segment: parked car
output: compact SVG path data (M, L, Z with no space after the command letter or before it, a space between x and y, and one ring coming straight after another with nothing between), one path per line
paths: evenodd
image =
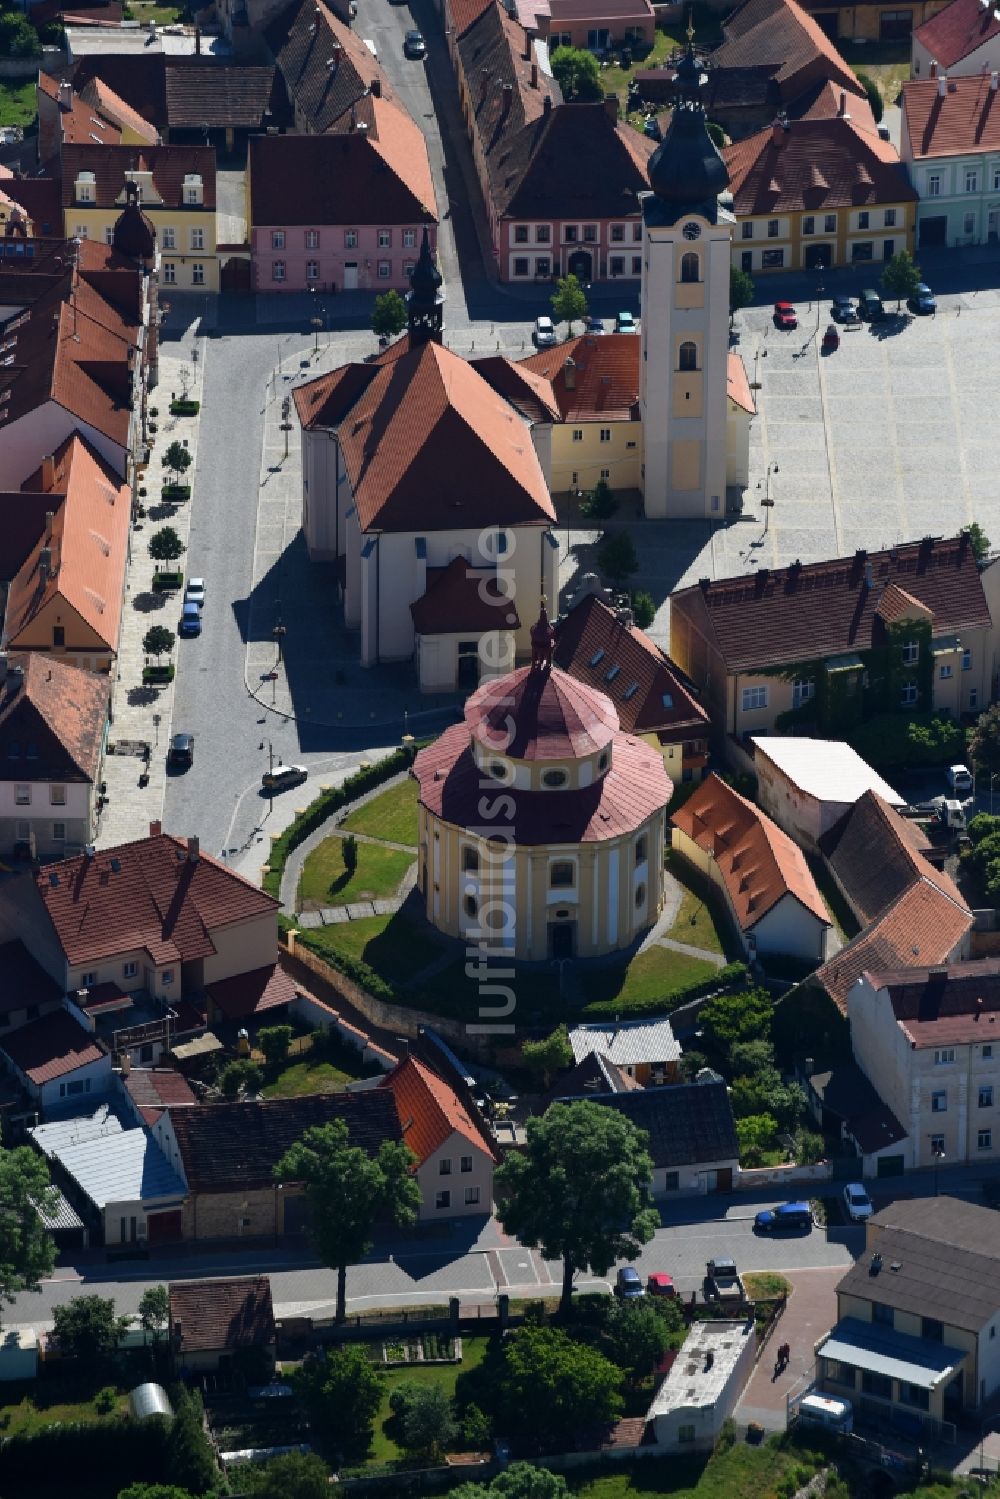
M278 766L262 775L262 789L268 792L282 791L303 783L308 777L308 768L298 765Z
M968 767L963 764L957 764L949 767L946 774L947 781L950 788L955 791L966 792L972 792L974 788L973 777Z
M171 738L167 756L167 765L179 769L186 769L193 765L194 751L194 738L188 733L177 733Z
M647 1278L647 1291L649 1295L654 1296L672 1298L676 1297L676 1289L672 1276L664 1272L652 1272Z
M658 141L662 140L662 132L658 120L653 116L647 116L644 121L643 126L643 132L646 137Z
M774 304L773 320L777 328L784 330L793 330L798 327L797 316L794 306L788 301L779 301Z
M198 603L186 600L182 607L182 614L179 622L178 633L184 637L198 636L202 631L201 609Z
M822 1427L841 1435L850 1433L853 1429L853 1407L850 1400L819 1394L809 1394L800 1401L795 1414L799 1422L809 1425Z
M599 318L591 316L586 319L586 332L591 335L603 335L607 332L604 322Z
M832 352L839 349L840 341L840 335L835 325L831 322L825 331L822 343L822 347L825 352Z
M615 327L615 331L619 333L637 333L638 329L633 315L629 312L619 312L616 317Z
M427 54L427 49L425 41L421 33L417 30L410 30L405 34L403 51L406 57L413 60L423 60Z
M862 291L858 305L859 316L865 321L874 322L882 320L886 313L880 296L875 290L869 288Z
M534 342L538 348L552 347L556 344L557 340L555 328L551 318L545 315L536 318L534 329Z
M205 581L201 578L190 578L185 589L184 602L197 604L199 609L203 607L205 599Z
M843 1198L846 1212L851 1222L862 1223L872 1216L873 1207L865 1187L859 1183L848 1183L843 1190Z
M624 1300L638 1299L646 1294L639 1275L633 1266L626 1266L618 1269L614 1291L617 1296Z
M746 1299L745 1290L734 1259L730 1257L716 1257L707 1262L704 1290L706 1300L734 1303L743 1303Z
M930 287L925 283L920 282L917 286L907 303L910 310L919 315L927 315L936 313L937 308L936 299Z
M754 1230L761 1233L792 1232L810 1232L813 1225L812 1214L808 1203L803 1201L795 1201L779 1205L773 1209L762 1210L755 1215Z
M831 308L831 315L834 321L844 324L858 320L858 310L851 298L844 294L839 294L833 297Z

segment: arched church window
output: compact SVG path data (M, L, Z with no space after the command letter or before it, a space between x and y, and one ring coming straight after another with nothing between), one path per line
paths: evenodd
M679 356L679 371L697 371L697 345L691 341L685 341L680 345Z
M681 258L681 282L686 283L696 283L700 281L700 256L694 252L686 252Z

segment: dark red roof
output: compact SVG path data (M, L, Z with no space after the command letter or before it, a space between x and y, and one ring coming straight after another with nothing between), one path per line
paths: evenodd
M165 1108L198 1104L198 1099L185 1078L176 1070L169 1068L132 1068L124 1080L127 1091L148 1126L152 1127Z
M944 93L940 93L938 80L911 80L903 85L902 102L904 129L914 158L993 152L1000 150L1000 92L991 88L990 75L974 74L970 76L949 79ZM1000 30L1000 23L994 23L995 30Z
M730 174L734 213L739 217L788 211L821 212L835 207L916 202L917 196L893 147L846 116L794 118L777 130L771 126L723 149L722 155Z
M267 1276L170 1283L169 1288L169 1320L174 1350L183 1359L184 1353L207 1352L273 1344L276 1336L270 1282Z
M493 577L475 572L464 557L456 557L445 568L428 568L426 592L409 607L415 630L422 635L519 629L520 621L512 601L508 600Z
M120 203L128 171L151 171L153 183L166 208L185 208L184 179L187 174L199 174L203 181L203 208L210 211L216 207L216 160L214 147L179 145L150 145L68 144L62 147L62 199L64 207L71 208L75 201L75 184L80 171L91 171L95 176L94 202L97 207L113 207Z
M106 1048L64 1009L29 1023L0 1038L0 1048L17 1068L38 1086L73 1072L108 1055Z
M247 1018L265 1011L289 1005L296 995L296 984L278 963L205 985L206 993L217 1009L228 1019L233 1021Z
M1000 1034L1000 959L989 959L960 963L936 970L926 968L866 974L875 989L887 990L893 1013L904 1032L916 1047L969 1044L980 1041L995 1042Z
M485 681L468 699L465 709L466 730L485 748L518 760L553 760L576 759L599 752L610 744L619 726L618 716L607 695L580 682L562 670L522 667L507 675Z
M913 36L938 64L941 70L947 70L982 45L1000 34L1000 21L992 4L983 7L980 0L953 0L950 4L926 21L914 31Z
M90 783L97 779L108 716L109 694L107 679L37 652L10 654L6 678L0 681L0 781Z

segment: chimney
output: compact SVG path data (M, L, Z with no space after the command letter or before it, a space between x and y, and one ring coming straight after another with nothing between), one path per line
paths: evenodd
M370 87L370 93L372 97L379 98L381 97L381 79L376 77L371 80Z
M531 59L533 34L529 31L525 29L524 38L523 53L522 55L524 60L527 61Z
M196 25L195 28L194 38L195 42L195 54L201 56L201 36L200 27Z
M869 590L874 586L873 570L872 563L866 560L864 574L865 586Z
M50 547L45 546L41 548L39 555L39 573L43 582L49 578L52 568L52 553Z
M480 105L485 101L490 75L490 69L485 67L480 70Z
M512 103L513 89L513 85L506 83L502 85L502 108L501 117L504 121L509 114Z
M50 455L43 457L41 464L41 486L43 491L47 492L51 492L55 485L55 472L54 455Z
M938 75L938 96L943 98L945 96L947 89L947 75L943 72Z
M530 80L532 88L537 90L538 86L538 65L536 61L532 61L531 66Z
M6 652L0 652L0 685L4 684L7 678L8 660Z
M200 845L199 838L194 835L189 835L187 839L187 858L190 863L195 864L199 861L200 853Z
M156 839L162 835L162 822L159 820L151 820L149 824L149 836Z
M619 102L617 94L607 94L604 98L604 106L607 113L613 122L617 122L619 115Z
M552 107L552 98L547 94L543 101L543 116L547 116L550 114Z
M54 518L54 512L48 510L45 514L45 541L51 540Z
M771 139L772 143L776 148L782 148L785 138L786 126L782 120L779 118L772 123L772 135Z
M841 117L845 117L847 113L847 103L846 92L841 91L839 97L838 115Z
M72 98L73 92L71 82L64 80L60 82L58 89L58 102L60 107L69 110L72 106Z
M992 71L990 75L990 92L996 92L998 88L998 71Z
M574 360L568 357L564 362L563 370L565 386L567 390L575 390L576 374L576 364Z

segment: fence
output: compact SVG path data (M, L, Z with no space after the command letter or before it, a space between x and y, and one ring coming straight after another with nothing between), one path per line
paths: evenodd
M825 1182L831 1180L834 1174L832 1161L825 1161L805 1166L792 1164L770 1167L742 1169L733 1184L736 1190L754 1190L763 1186L782 1186L803 1183Z

